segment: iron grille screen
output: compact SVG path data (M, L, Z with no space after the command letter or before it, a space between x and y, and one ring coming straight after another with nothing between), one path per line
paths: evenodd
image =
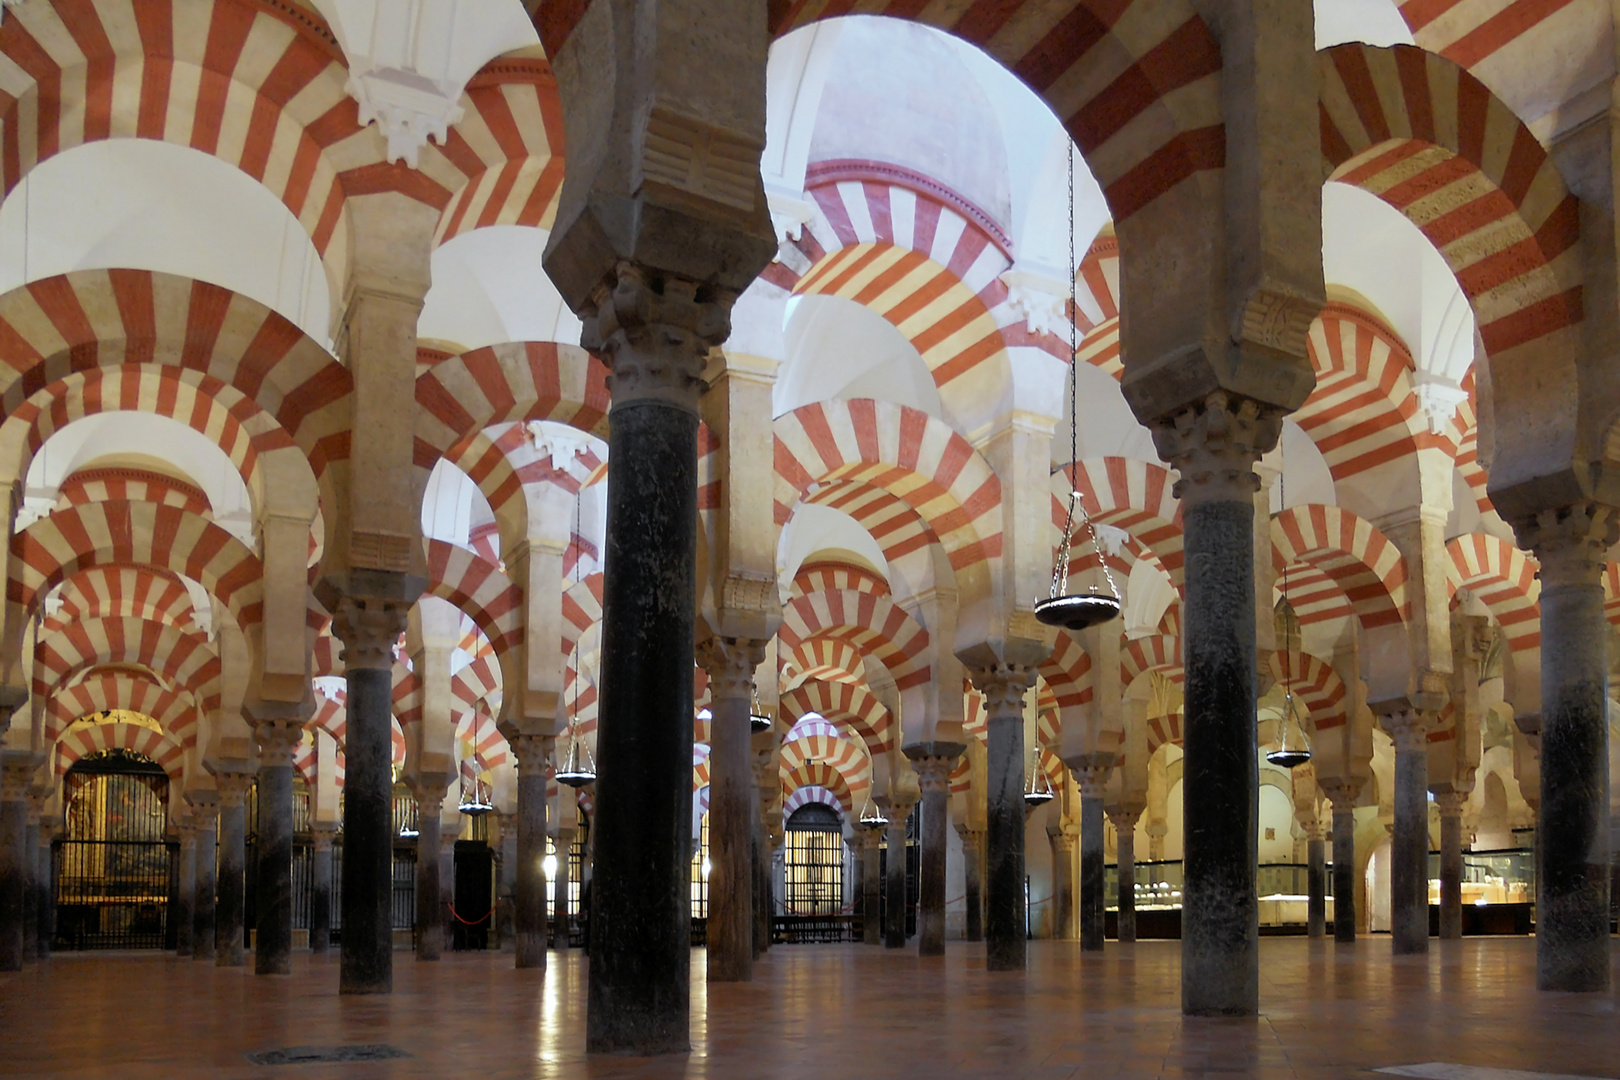
M691 867L690 888L691 918L696 919L706 919L707 914L709 859L709 817L706 813L702 819L698 845L693 855Z
M160 769L132 760L127 762L107 760L91 766L98 769L130 768L130 772L74 770L66 776L66 836L61 845L55 889L57 912L56 946L66 949L165 948L169 903L178 852L164 839L169 781Z
M841 817L838 811L819 803L808 803L793 812L785 824L784 875L786 913L790 915L832 915L841 912L843 901L844 848Z

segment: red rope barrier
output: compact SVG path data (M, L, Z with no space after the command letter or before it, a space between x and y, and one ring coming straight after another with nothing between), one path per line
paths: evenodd
M455 919L465 925L474 926L481 924L490 918L496 908L493 905L490 910L484 916L474 920L468 920L462 917L455 909L453 904L448 905L450 912Z

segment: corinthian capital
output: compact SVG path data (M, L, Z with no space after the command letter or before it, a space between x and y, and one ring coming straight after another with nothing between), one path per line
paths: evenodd
M950 793L950 776L956 765L957 758L966 750L966 744L936 741L916 744L903 748L903 752L910 761L917 776L921 793Z
M968 669L967 673L973 686L983 694L988 718L994 719L1012 716L1022 716L1025 692L1034 685L1036 672L1032 665L1012 663L995 663Z
M333 618L333 634L344 644L341 657L349 669L391 670L394 657L393 649L406 628L410 604L399 600L357 596L344 596L338 601Z
M1249 501L1259 489L1259 480L1253 469L1261 456L1277 444L1284 412L1280 408L1218 389L1198 402L1153 422L1150 426L1158 454L1177 468L1180 474L1173 493L1184 502Z
M697 660L709 676L710 695L715 701L740 699L751 701L755 686L755 671L764 658L766 642L741 638L711 637L697 647Z
M519 774L523 776L543 775L555 746L555 736L535 734L512 733L507 736L509 744L517 761Z
M706 386L701 376L709 350L722 344L730 333L729 313L736 297L730 291L673 276L659 274L625 261L617 264L613 280L598 287L583 316L582 345L603 359L611 371L608 383L615 405L637 400L653 400L695 411Z
M1597 584L1604 565L1606 551L1615 543L1620 526L1615 509L1595 502L1584 502L1544 511L1512 523L1519 547L1533 553L1539 561L1539 577L1544 587Z
M303 728L297 720L277 718L255 720L253 731L259 750L261 766L292 765L303 736Z

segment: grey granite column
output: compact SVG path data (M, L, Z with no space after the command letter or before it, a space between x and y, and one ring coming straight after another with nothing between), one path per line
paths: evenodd
M25 939L29 936L25 923L26 896L32 876L30 869L32 854L27 845L28 787L42 756L27 750L0 750L0 971L18 971L22 969L26 954Z
M291 974L293 904L292 885L293 836L293 758L302 737L301 719L260 719L254 726L259 752L256 837L255 974Z
M1077 835L1058 824L1045 827L1050 842L1053 885L1052 903L1053 923L1052 938L1056 940L1071 940L1081 937L1084 923L1076 905L1076 884L1079 876L1075 860L1077 843Z
M1540 989L1604 993L1610 988L1611 952L1609 890L1608 664L1604 593L1600 580L1606 551L1616 540L1615 510L1594 502L1549 510L1513 523L1520 547L1533 551L1540 563L1541 660L1540 799L1537 822L1537 984Z
M497 904L496 931L499 951L515 953L515 894L516 856L516 817L495 811L499 833L496 858L498 872L496 891Z
M916 804L891 800L886 810L889 817L886 841L887 846L885 867L887 902L884 914L884 947L892 949L905 947L907 937L907 845L906 840L907 820Z
M1141 810L1117 809L1108 815L1116 828L1117 858L1117 940L1121 943L1136 942L1135 897L1135 870L1134 847L1135 829Z
M174 920L177 957L191 957L194 927L193 908L195 893L197 855L196 844L196 829L189 820L182 818L175 823L180 845L177 889L174 908L169 917Z
M1326 886L1325 859L1325 842L1319 830L1313 829L1308 839L1307 899L1307 928L1308 938L1316 939L1325 937Z
M575 827L559 828L556 843L556 871L553 881L553 914L554 930L553 941L555 949L565 952L569 948L570 920L569 894L572 869L569 855L575 839Z
M518 762L517 807L517 838L514 901L515 967L522 969L546 969L547 922L544 865L546 851L547 771L555 745L555 737L547 735L513 733L507 736Z
M446 943L441 877L443 869L441 860L442 832L441 814L443 803L451 777L446 773L420 772L408 780L416 805L417 830L416 901L416 958L418 962L434 962L440 959Z
M187 799L191 803L196 832L197 859L193 908L192 960L216 961L217 948L217 924L218 834L219 800L217 790L202 789L188 792Z
M216 774L220 806L218 830L219 838L214 958L217 966L242 967L245 960L244 921L245 878L245 795L253 780L252 773L244 771L221 771Z
M881 860L882 826L861 826L861 848L863 897L862 942L868 945L879 945L883 942L881 881L882 873Z
M756 915L753 892L755 884L753 806L757 799L751 762L751 706L756 668L763 662L767 642L738 638L713 637L699 647L696 660L708 672L711 701L709 837L710 870L706 927L707 982L746 982L752 979Z
M1440 813L1441 834L1439 936L1443 940L1459 940L1462 936L1462 885L1463 869L1462 846L1462 810L1468 799L1467 792L1447 791L1436 795L1436 803Z
M1430 849L1427 780L1427 736L1433 717L1414 707L1384 712L1380 720L1395 743L1395 771L1392 796L1394 820L1391 847L1390 907L1393 950L1396 955L1422 954L1428 951L1428 858Z
M1159 455L1180 471L1174 490L1181 502L1186 572L1184 615L1185 716L1183 789L1185 832L1181 982L1184 1015L1249 1016L1258 1014L1257 761L1254 496L1260 485L1253 466L1278 441L1282 410L1220 390L1151 424Z
M23 924L24 962L36 961L39 956L37 929L40 879L37 872L38 822L41 799L37 791L31 791L28 801L28 817L25 833L22 862L25 876Z
M309 922L309 945L311 953L324 955L330 951L333 872L333 842L335 830L330 824L316 824L312 830L311 880L311 904Z
M41 820L36 868L36 879L39 883L38 938L38 954L41 959L48 957L51 952L55 929L55 905L56 877L54 836L61 823L60 816L45 816Z
M1024 695L1034 682L1034 668L1016 664L998 664L968 671L974 685L984 696L987 715L986 793L987 797L987 888L986 917L987 968L992 971L1023 970L1026 956L1024 835L1025 831L1024 774L1026 757L1024 745Z
M755 875L754 894L755 917L753 942L755 960L764 955L770 948L775 914L772 878L772 851L767 823L767 804L780 797L780 784L777 733L773 730L757 734L753 740L751 764L755 793L751 808L754 837L753 867Z
M1080 809L1080 919L1079 934L1082 951L1103 951L1105 936L1105 880L1104 789L1111 769L1082 769L1072 770L1081 790Z
M984 833L979 830L972 830L964 823L957 826L962 848L964 867L964 900L966 908L964 930L964 940L971 942L983 941L983 907L982 874L984 842Z
M392 756L392 675L395 647L407 624L410 584L403 576L379 571L353 572L368 576L349 585L355 593L336 599L332 633L342 642L347 684L346 775L343 801L343 860L340 886L342 914L339 989L342 994L391 993L393 965L392 935L393 787Z
M947 832L949 825L950 774L957 758L966 748L964 743L936 742L912 744L904 750L918 776L921 790L919 911L916 921L920 956L942 956L945 950L945 929Z
M1332 804L1332 837L1334 912L1334 937L1337 942L1351 944L1356 941L1356 912L1355 889L1357 872L1354 810L1360 787L1359 783L1343 780L1320 781L1320 786Z

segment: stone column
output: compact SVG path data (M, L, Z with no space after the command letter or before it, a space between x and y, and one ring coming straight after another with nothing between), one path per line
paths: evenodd
M1254 495L1260 485L1253 468L1261 455L1277 443L1283 410L1219 389L1151 425L1160 455L1180 471L1174 491L1181 501L1187 569L1184 608L1185 693L1183 798L1186 825L1182 925L1182 1010L1186 1015L1255 1015L1258 1011L1257 809L1258 795L1254 541Z
M217 832L219 799L216 791L204 789L187 793L187 799L192 807L192 818L196 828L196 845L197 855L193 911L192 960L216 961L217 937L216 912L216 890L218 867L218 851Z
M515 966L521 969L546 967L546 944L547 934L544 862L546 841L547 787L546 772L555 744L553 735L515 734L508 738L518 762L516 864L514 880L514 912Z
M1136 941L1135 903L1135 873L1134 844L1135 830L1141 811L1120 808L1110 813L1109 817L1116 829L1118 886L1117 907L1117 938L1120 943L1132 943Z
M770 949L775 913L775 900L772 879L772 848L769 835L768 820L771 804L780 797L780 787L777 734L772 730L756 737L751 760L756 796L751 809L754 833L754 887L755 925L753 941L755 959L763 955Z
M1344 780L1328 780L1319 784L1332 806L1332 821L1333 889L1335 908L1335 938L1336 942L1353 944L1356 939L1356 908L1355 893L1357 873L1354 814L1355 804L1361 784Z
M55 928L55 890L56 880L53 839L62 819L57 816L42 816L38 840L36 871L40 897L38 915L38 956L42 959L47 958L51 952Z
M569 855L575 839L576 829L559 827L556 842L556 871L553 881L553 912L554 931L553 940L554 948L564 952L570 947L570 931L569 893L572 870Z
M890 819L887 827L886 880L887 902L884 921L884 947L889 948L903 948L906 943L907 888L906 843L907 820L915 804L891 799L885 810Z
M964 863L964 888L966 909L964 931L965 941L978 942L984 939L982 876L984 841L984 831L971 829L965 823L956 825L962 848Z
M420 962L438 962L445 946L445 905L443 901L441 848L442 844L442 806L451 777L443 773L418 773L408 781L416 804L417 827L416 914L416 959Z
M392 989L392 869L393 847L392 804L392 673L395 646L404 630L410 605L402 600L357 593L337 599L332 631L342 643L347 685L346 774L343 802L344 847L341 892L340 994L390 993ZM379 592L396 576L375 571Z
M293 789L294 756L303 734L300 721L279 718L258 720L254 728L259 751L256 839L255 974L291 974L292 933Z
M1537 984L1540 989L1585 992L1610 989L1609 876L1609 786L1607 742L1607 632L1601 574L1605 552L1616 540L1615 510L1594 502L1547 511L1513 524L1520 547L1533 551L1540 563L1541 656L1540 803L1537 822Z
M704 357L728 336L731 295L620 262L611 285L600 286L580 313L585 325L582 339L612 371L598 769L586 1047L592 1052L685 1052L689 1047L689 896L692 711L696 605L697 435Z
M1390 897L1393 950L1398 956L1428 952L1428 867L1429 843L1427 783L1427 737L1433 717L1413 706L1382 712L1381 721L1395 743L1396 757L1394 775Z
M986 913L987 969L995 971L1024 969L1026 951L1025 928L1024 791L1024 694L1034 684L1035 670L1027 665L997 664L968 671L973 684L984 696L987 714L986 794L987 800L987 882Z
M1468 799L1468 793L1456 791L1447 791L1436 794L1435 801L1440 814L1441 834L1439 936L1442 940L1456 940L1462 938L1462 810Z
M1313 827L1308 836L1308 873L1307 877L1308 895L1308 938L1317 939L1325 937L1326 873L1325 868L1325 839L1319 827Z
M862 942L867 945L881 945L883 937L881 918L881 877L880 850L883 839L883 828L879 826L859 826L862 898Z
M966 750L965 744L935 741L906 747L904 752L918 775L921 792L919 909L917 923L920 956L940 956L944 955L946 888L947 834L949 813L950 777L957 757Z
M1080 856L1080 936L1082 951L1103 951L1105 936L1105 879L1104 790L1111 768L1081 768L1072 770L1081 791Z
M27 845L28 787L42 756L28 750L2 750L0 754L0 971L21 971L26 956L25 931L26 896L32 876L30 869L32 854Z
M331 934L331 896L333 872L333 842L336 828L329 824L317 824L312 827L311 887L311 905L309 923L309 945L311 953L323 955L329 953Z
M37 853L39 830L39 813L43 798L38 789L31 789L27 800L28 812L23 851L23 865L25 876L23 935L25 963L37 960L39 956L37 928L41 879L37 871Z
M709 675L711 706L709 844L710 871L707 928L707 981L712 982L751 982L756 913L754 905L753 804L757 799L751 764L751 711L755 671L764 658L766 642L746 639L714 637L702 643L696 657Z
M1054 925L1052 937L1056 940L1071 940L1082 935L1084 928L1083 917L1077 916L1075 889L1077 870L1075 862L1077 835L1071 828L1067 829L1061 825L1048 825L1046 829L1051 847L1053 890L1052 898Z
M176 930L176 956L181 957L191 957L194 927L193 907L195 895L197 862L196 829L192 822L183 817L176 822L180 845L178 882L174 908L170 915Z
M219 838L215 935L215 961L217 966L243 967L245 956L244 927L245 795L254 778L248 771L222 771L216 773L220 808L218 828Z

